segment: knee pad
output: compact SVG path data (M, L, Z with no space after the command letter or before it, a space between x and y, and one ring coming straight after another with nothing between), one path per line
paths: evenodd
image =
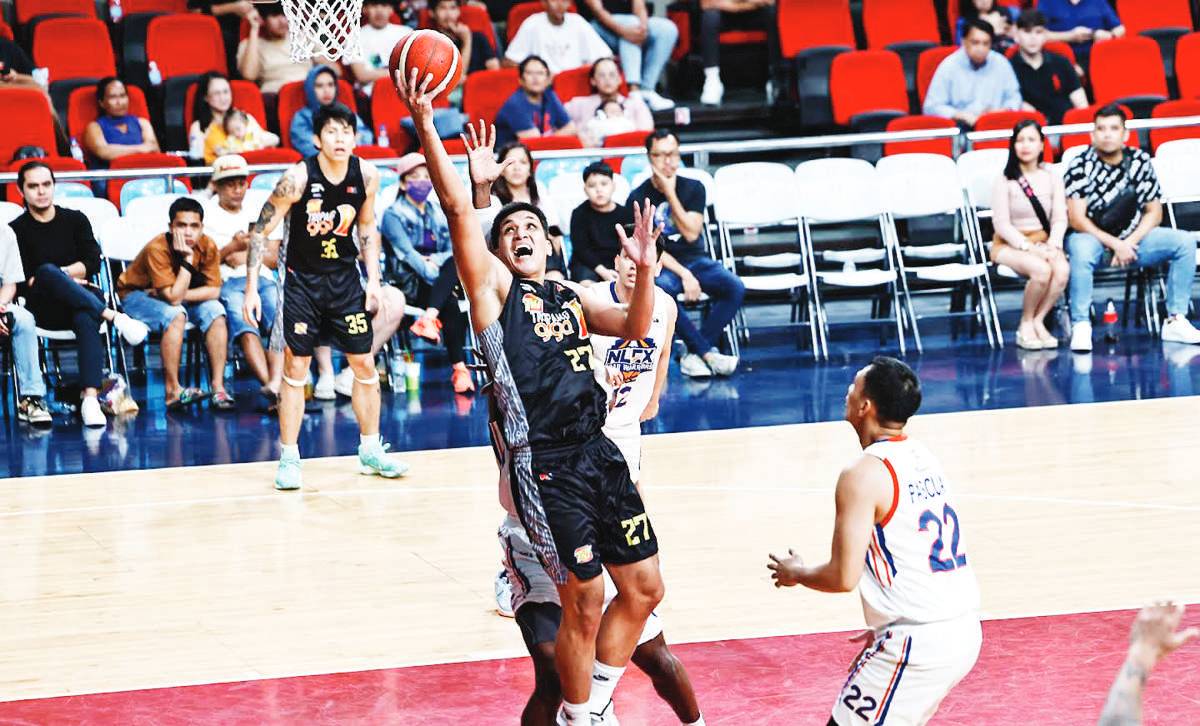
M369 386L378 384L380 379L377 371L374 376L369 379L361 379L355 376L354 380L358 383L365 386Z
M299 380L289 378L286 376L282 376L282 381L288 385L293 387L303 389L307 383L303 379Z

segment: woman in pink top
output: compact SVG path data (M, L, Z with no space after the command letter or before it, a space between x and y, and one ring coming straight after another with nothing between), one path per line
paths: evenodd
M1018 347L1031 350L1057 347L1059 342L1045 327L1044 320L1067 286L1070 268L1063 250L1064 238L1068 225L1064 185L1062 179L1044 163L1045 136L1037 122L1027 119L1016 125L1010 140L1009 156L1003 176L996 181L992 200L994 236L990 257L994 263L1005 265L1027 278L1021 317L1016 337Z
M593 64L590 71L590 81L594 94L573 98L564 105L585 146L601 146L608 133L616 133L618 128L622 131L639 130L652 131L655 127L650 109L640 97L630 97L619 94L622 78L620 70L613 58L602 58ZM624 119L627 123L619 126L612 124L603 108L606 103L611 101L620 105Z

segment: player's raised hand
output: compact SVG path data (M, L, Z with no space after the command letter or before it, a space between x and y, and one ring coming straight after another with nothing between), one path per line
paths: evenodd
M635 199L633 204L634 214L634 221L632 238L627 235L621 225L616 225L617 234L622 247L629 258L638 266L644 268L653 267L657 261L656 247L658 239L663 229L661 225L655 226L655 217L656 207L650 203L647 197L641 206Z
M800 583L799 576L803 566L803 560L789 548L787 557L781 557L774 554L768 555L771 561L766 566L772 572L771 576L777 588L794 586Z
M419 79L419 69L413 68L408 78L404 77L403 69L397 69L394 74L394 82L401 98L408 108L415 124L421 122L432 117L433 111L432 104L433 98L429 91L429 87L433 80L433 74L427 74L424 79Z
M1142 665L1148 669L1152 668L1164 657L1200 635L1200 628L1192 627L1182 630L1178 630L1185 609L1183 605L1172 602L1158 602L1142 609L1138 614L1132 627L1130 654L1143 660Z
M478 133L474 124L468 125L469 134L460 134L467 150L469 174L473 184L480 185L490 185L496 181L511 164L515 162L515 157L508 159L501 163L496 160L494 149L496 138L495 125L488 126L481 118L478 123Z

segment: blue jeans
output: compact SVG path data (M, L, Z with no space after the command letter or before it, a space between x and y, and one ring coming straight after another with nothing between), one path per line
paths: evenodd
M260 276L258 280L258 292L261 302L261 315L257 327L246 322L243 315L243 307L246 281L246 277L233 277L223 282L220 294L220 301L225 310L230 340L235 341L245 334L253 334L261 339L269 336L277 314L279 294L278 285L274 279Z
M1168 315L1186 314L1190 300L1192 282L1196 267L1196 241L1189 233L1164 227L1159 227L1150 231L1139 243L1134 267L1152 267L1168 263L1166 308ZM1088 322L1093 297L1093 275L1098 266L1111 264L1112 253L1093 235L1076 232L1066 238L1066 247L1070 264L1069 296L1071 323Z
M677 302L679 309L676 331L685 343L689 352L702 355L718 347L724 329L736 316L742 304L745 291L743 283L714 259L704 256L699 256L689 260L679 260L697 279L701 288L710 298L709 309L700 329L696 328L684 309L682 303ZM657 285L676 299L683 291L683 285L679 276L664 268L656 280Z
M153 297L140 289L127 294L121 302L125 313L147 325L152 332L162 333L181 315L186 315L188 320L204 334L215 320L225 316L225 309L219 300L211 300L195 303L183 303L179 305L172 305L163 300Z
M620 64L628 83L650 90L654 89L675 47L678 37L678 28L672 21L661 17L649 17L646 40L639 46L623 39L594 19L591 24L608 46L619 54ZM638 26L639 20L635 15L619 14L613 16L614 20L624 26Z
M105 359L104 339L99 332L105 307L102 293L96 288L82 286L53 263L45 263L34 270L35 285L28 291L27 306L41 328L53 330L71 330L75 335L80 386L86 388L98 388L102 384Z
M13 314L13 326L10 332L13 357L21 395L26 396L42 397L46 395L45 383L40 369L38 357L38 346L33 315L23 307L10 303L6 309Z

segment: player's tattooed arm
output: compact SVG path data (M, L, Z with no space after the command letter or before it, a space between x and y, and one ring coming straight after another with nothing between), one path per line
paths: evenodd
M357 216L357 227L360 243L362 258L366 267L368 281L379 283L381 278L380 263L381 242L376 223L375 201L379 186L379 173L369 162L361 161L365 182L365 198Z
M1200 636L1200 628L1194 627L1178 630L1184 611L1184 606L1169 602L1159 602L1142 609L1135 619L1132 629L1130 647L1126 659L1111 688L1099 721L1100 726L1139 726L1142 722L1142 692L1149 674L1162 659L1188 642Z
M249 323L256 324L261 315L261 302L258 295L258 270L267 255L268 238L291 208L292 204L300 199L307 179L304 164L297 164L285 172L261 210L257 219L252 225L247 263L246 290L243 305L243 317Z

